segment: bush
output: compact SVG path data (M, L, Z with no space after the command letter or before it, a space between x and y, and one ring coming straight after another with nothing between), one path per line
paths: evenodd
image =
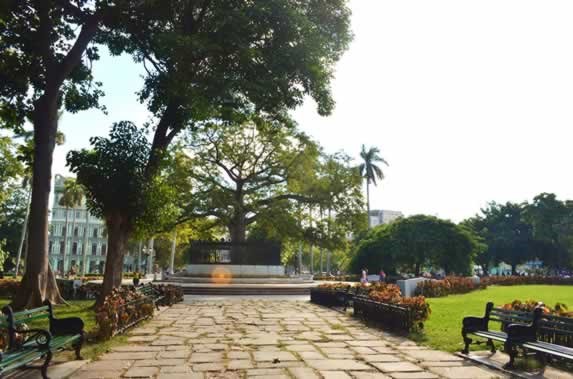
M567 278L555 276L543 276L537 275L535 276L491 276L482 278L481 282L485 285L504 285L508 286L513 285L544 284L549 285L573 285L573 278Z
M535 300L530 299L523 302L520 300L515 300L502 306L503 309L508 310L527 312L531 312L537 308L537 307L541 307L543 309L543 313L562 317L573 317L573 312L568 310L567 305L562 303L556 303L553 308L549 307L542 302Z
M487 286L480 281L480 284L476 284L472 278L449 276L442 280L429 280L419 283L415 291L416 295L422 295L429 298L446 296L453 294L464 294L475 290L484 288Z
M155 285L154 288L156 288L161 296L164 296L158 303L158 305L165 306L170 306L176 303L183 301L184 295L183 290L181 286L169 285Z
M126 329L135 325L142 320L152 317L154 312L154 306L151 298L146 297L131 288L125 287L113 290L113 292L106 297L102 305L96 309L96 322L99 328L98 335L101 339L107 339L126 330Z

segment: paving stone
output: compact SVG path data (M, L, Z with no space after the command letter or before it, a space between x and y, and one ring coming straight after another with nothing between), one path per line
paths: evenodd
M377 368L384 372L405 372L420 371L424 371L419 367L412 363L408 362L392 362L388 363L371 363Z
M361 357L364 361L369 362L401 362L400 358L396 355L386 354L378 354L376 355L361 355Z
M227 358L232 359L250 359L250 354L249 352L241 351L231 351L227 353Z
M258 351L254 353L254 360L258 362L267 361L276 361L274 360L283 361L294 361L298 359L291 353L284 351L273 351L269 352L263 351Z
M119 346L112 349L112 352L152 352L154 351L157 352L166 350L164 348L160 346L156 346L142 345L130 344L132 345Z
M325 359L323 360L310 360L306 361L309 366L313 368L321 371L340 370L368 370L372 368L365 364L355 360L333 359Z
M157 377L157 379L204 379L204 375L201 373L160 373Z
M419 363L421 366L426 367L449 367L460 366L464 366L468 365L466 362L462 361L424 361Z
M130 368L127 372L123 374L123 377L128 378L154 378L157 373L158 373L159 369L160 368L154 367L132 367L134 368Z
M298 367L294 368L289 368L288 371L290 372L291 376L297 379L320 379L320 377L315 372L315 371L310 368L304 367Z
M80 370L70 376L69 379L116 379L122 376L123 370L102 370L96 371L84 370Z
M317 350L317 348L312 345L308 344L304 344L300 345L291 345L287 346L287 349L294 352L316 352Z
M286 371L284 369L280 368L268 369L255 369L247 370L247 376L251 377L258 376L262 376L270 378L272 377L276 377L282 375L286 375Z
M214 362L212 363L201 363L193 364L192 366L192 370L197 372L208 371L221 371L225 369L224 364L221 362Z
M100 359L104 361L109 360L115 360L126 361L130 360L149 359L153 359L157 354L157 352L152 351L150 352L116 352L108 353L104 354Z
M499 374L490 371L476 366L467 366L465 367L429 367L430 371L442 377L452 379L475 379L496 378L500 376Z
M152 360L136 360L133 366L136 367L149 367L172 366L182 366L186 364L186 360L184 359L156 359Z
M189 358L189 357L191 353L190 351L185 349L186 350L165 351L160 352L157 357L157 359L170 359L181 358L185 359Z
M421 361L462 361L462 358L449 353L435 350L409 350L404 352L404 354L411 357Z
M351 376L343 371L320 371L320 373L323 377L325 379L351 379Z
M130 360L121 361L123 360L100 360L96 361L90 363L82 368L82 370L97 371L122 370L127 369L134 362Z
M322 359L326 359L326 357L320 353L315 351L303 351L298 353L304 361L305 360L311 360Z
M223 353L219 352L214 352L212 353L192 353L191 355L190 362L197 363L208 363L218 361L222 361L223 357Z
M231 370L248 369L254 368L253 364L251 360L245 359L241 359L243 360L230 360L227 364L227 369Z
M350 373L354 378L359 379L390 379L390 376L388 376L379 372L368 372L358 371L354 371Z
M428 372L421 371L419 372L403 372L391 373L390 376L395 379L435 379L440 378L436 375Z

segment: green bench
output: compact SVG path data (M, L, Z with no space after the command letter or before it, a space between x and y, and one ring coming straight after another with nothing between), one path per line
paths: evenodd
M4 351L0 353L0 377L19 368L27 368L28 364L40 359L44 359L44 363L40 368L43 379L48 378L47 369L54 353L70 347L75 349L76 359L82 359L80 353L84 340L84 322L79 318L75 317L56 319L53 314L52 305L47 301L43 307L17 312L13 312L9 305L1 309L3 314L0 318L0 327L6 331L8 341ZM49 330L25 327L30 323L47 318L49 325Z
M147 297L151 298L156 309L159 309L159 303L164 297L160 291L150 283L143 285L136 287L136 290L144 296Z

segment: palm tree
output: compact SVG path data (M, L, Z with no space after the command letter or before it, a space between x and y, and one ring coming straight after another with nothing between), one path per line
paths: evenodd
M82 186L78 184L76 180L72 178L67 178L64 183L64 190L61 198L59 202L60 205L66 208L64 237L63 268L64 275L66 271L66 252L68 232L68 214L70 208L75 208L81 205L84 196L84 192ZM75 227L76 219L76 213L74 210L73 215L72 232ZM74 237L72 233L72 242Z
M381 168L375 164L379 162L388 166L388 163L379 155L380 151L377 147L370 147L367 151L365 145L362 145L360 156L363 161L359 166L360 175L366 179L367 199L367 208L368 226L370 229L370 207L369 188L370 182L377 186L377 179L381 180L384 179L384 174Z

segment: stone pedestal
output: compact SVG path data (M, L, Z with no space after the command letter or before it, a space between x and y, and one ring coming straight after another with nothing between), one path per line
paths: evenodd
M398 279L397 284L400 288L402 295L402 296L407 297L415 296L415 291L418 284L419 283L428 280L428 279L420 277L419 278L415 278L403 280L399 280Z

